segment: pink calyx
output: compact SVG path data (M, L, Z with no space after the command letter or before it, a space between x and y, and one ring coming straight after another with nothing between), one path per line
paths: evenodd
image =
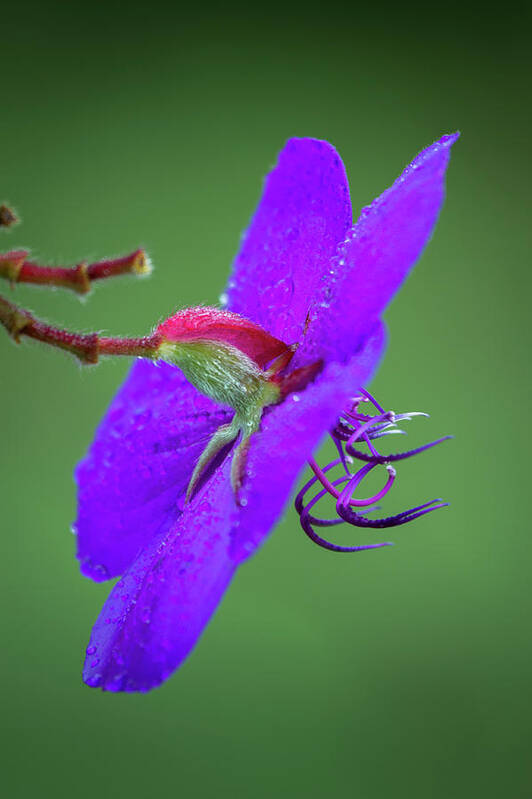
M258 325L233 312L210 307L195 307L181 310L157 326L156 332L168 341L182 342L196 340L206 340L229 344L242 352L254 361L261 369L291 348L287 344L268 333Z

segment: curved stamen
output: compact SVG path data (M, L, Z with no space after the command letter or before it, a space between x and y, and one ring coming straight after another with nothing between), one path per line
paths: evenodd
M342 446L342 442L335 437L334 433L332 433L331 437L336 448L339 454L340 459L343 467L346 474L350 474L350 472L347 460L346 452Z
M341 506L337 504L337 511L343 520L352 525L359 527L378 528L380 529L390 527L399 526L411 521L432 511L443 507L447 507L449 503L444 503L432 504L438 500L434 500L423 505L412 508L395 515L378 519L369 519L353 511L347 506Z
M318 477L314 476L305 484L296 497L295 502L294 502L296 510L300 515L303 509L303 504L304 496L313 485L318 481ZM333 461L326 466L321 470L324 473L328 471L336 466L342 462L338 459Z
M383 414L370 420L354 431L349 438L346 446L350 446L357 441L364 435L371 431L375 423L378 422L395 423L395 418L392 412L387 414Z
M300 515L300 519L303 529L309 538L320 547L336 552L357 552L369 549L379 548L392 545L391 542L383 542L374 544L353 546L343 546L332 543L320 536L313 530L309 513L310 508L320 500L324 496L328 493L326 489L322 489L317 496L312 499Z
M376 503L386 495L393 485L396 476L396 472L394 468L390 466L386 466L388 473L388 478L386 483L380 491L362 505L362 501L353 499L352 496L357 487L366 476L377 464L368 464L360 469L351 479L344 488L337 500L337 504L357 506L355 507L361 507Z
M401 429L397 428L393 428L389 429L387 428L383 428L375 432L372 432L371 439L374 440L388 436L397 434L400 435L406 435L406 432Z
M345 523L343 519L339 518L333 519L321 519L317 517L314 517L309 514L309 510L328 493L327 489L323 489L303 508L301 505L300 516L303 512L313 525L324 527L334 526ZM347 477L343 476L344 477L338 478L334 481L334 485L339 485L346 481ZM315 480L318 478L312 478Z
M378 453L370 455L354 448L346 446L346 451L353 457L369 463L381 464L403 460L427 450L447 440L451 440L453 436L448 435L419 447L405 452L386 455L381 455Z
M367 433L363 433L363 438L365 442L370 450L370 451L374 457L379 457L379 454L373 445L371 441L370 437ZM350 451L349 454L351 454Z
M358 499L350 498L349 504L356 507L364 507L373 504L388 492L393 484L395 477L395 471L389 471L387 482L384 487L377 495L364 499ZM340 493L330 481L325 477L324 470L321 470L312 457L308 462L320 482L329 493L338 500L340 497ZM376 464L371 463L361 468L353 477L350 483L353 491L367 474Z
M387 546L390 542L349 547L334 544L318 535L313 527L331 527L346 522L353 526L372 529L388 528L405 524L448 504L438 499L413 507L399 513L378 519L368 518L366 514L377 509L374 504L387 494L395 481L396 473L391 463L406 459L425 451L451 438L446 436L405 452L383 455L378 452L373 442L377 439L393 434L405 434L397 426L397 422L410 420L416 416L429 416L425 413L413 412L397 414L385 411L370 393L362 389L351 401L348 408L343 411L331 435L339 456L321 469L313 458L308 460L314 475L303 487L296 497L295 504L303 530L317 545L336 552L353 552ZM378 465L387 466L388 478L384 486L372 497L365 499L355 499L353 495L365 477ZM328 494L336 500L335 507L338 517L330 520L311 515L311 509ZM370 400L377 412L373 416L361 413L358 408L359 403ZM327 471L342 466L343 474L333 480L326 476ZM320 490L309 502L305 499L312 487L320 485ZM355 472L350 471L353 458L365 464ZM355 446L355 442L368 447L368 453Z
M377 401L370 393L370 392L363 388L360 388L361 393L369 400L380 413L385 413L384 409L383 409Z
M345 523L345 520L340 518L332 519L325 519L308 514L308 518L312 526L323 527L329 527L334 526ZM380 508L382 506L376 505L363 510L360 514L361 518L365 518L367 514Z

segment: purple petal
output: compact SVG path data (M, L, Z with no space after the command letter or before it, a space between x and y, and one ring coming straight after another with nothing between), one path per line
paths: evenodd
M148 362L138 361L111 406L100 426L88 454L78 467L76 473L79 490L79 509L76 523L78 555L82 572L98 582L123 573L142 547L146 546L162 525L176 519L180 512L177 502L186 489L194 463L213 431L228 418L228 413L201 395L186 380L180 371L170 366L156 366Z
M303 346L298 354L298 362L309 361L319 358L344 360L349 358L373 322L384 310L419 257L433 230L444 198L444 179L452 145L459 135L455 134L443 137L418 155L391 187L362 212L359 219L340 247L329 272L324 274L312 313L313 319Z
M226 465L215 474L204 492L188 506L167 535L157 538L144 550L112 591L93 629L84 666L84 680L88 685L112 691L146 691L161 683L182 661L194 645L220 600L237 566L228 554L230 521L237 510L229 486L228 460Z
M332 364L297 398L293 394L264 418L261 432L252 439L247 482L243 493L244 507L236 507L230 483L230 457L193 500L167 534L162 534L145 549L113 590L93 629L84 669L84 679L89 685L117 691L145 691L161 683L187 656L216 608L238 564L259 546L280 516L306 459L335 420L344 403L373 372L383 348L383 328L379 325L367 347L347 365Z
M228 284L228 307L261 325L270 333L288 343L297 341L322 275L328 271L329 262L352 223L352 216L347 179L341 159L330 143L313 139L290 139L280 154L278 164L266 179L263 196L245 236Z

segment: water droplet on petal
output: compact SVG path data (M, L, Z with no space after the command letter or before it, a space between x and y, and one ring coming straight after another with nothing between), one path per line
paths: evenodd
M140 617L142 622L146 624L149 624L151 620L151 610L149 606L147 606L142 609L141 615Z
M85 679L85 681L88 686L95 687L99 685L102 677L101 673L96 673L96 674L89 676Z

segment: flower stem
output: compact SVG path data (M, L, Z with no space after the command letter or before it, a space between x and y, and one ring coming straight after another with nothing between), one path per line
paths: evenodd
M0 255L0 277L15 283L28 283L46 286L58 286L71 289L81 294L89 293L93 281L104 279L130 273L138 275L148 275L151 271L151 263L144 250L139 249L130 254L114 259L109 259L89 264L81 263L73 267L52 267L42 266L27 260L28 252L24 251L14 251Z
M73 354L84 364L93 364L98 362L100 355L115 355L144 357L148 358L155 357L161 341L161 334L154 333L148 336L137 338L103 337L96 333L86 334L75 333L49 325L33 316L30 312L12 303L0 295L0 322L18 343L22 335L32 338L53 347L65 350Z

